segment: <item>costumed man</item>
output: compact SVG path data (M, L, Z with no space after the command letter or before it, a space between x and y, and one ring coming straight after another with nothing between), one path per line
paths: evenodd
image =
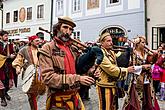
M12 63L12 65L15 69L16 67L16 73L19 74L20 74L22 69L23 67L22 77L24 77L24 73L27 68L28 67L33 64L33 65L37 66L39 65L38 56L37 58L38 47L40 42L40 38L38 36L34 35L35 36L31 36L27 39L29 39L29 44L20 49L15 59ZM32 110L38 110L37 106L37 102L36 98L38 94L37 88L38 89L36 85L34 88L36 90L31 90L30 92L30 89L27 93L29 102L31 109ZM38 69L37 72L39 73Z
M13 44L9 44L8 41L8 32L3 30L1 31L0 32L0 39L1 37L0 44L0 92L1 102L1 106L7 106L6 98L7 100L11 100L11 98L7 92L9 91L9 90L13 85L15 70L12 66L11 64L14 58L15 58L14 47L13 49Z
M102 34L99 39L100 45L101 43L101 48L103 52L104 58L103 56L103 61L101 63L98 68L99 69L101 73L100 80L99 79L96 83L97 86L96 87L99 98L99 110L117 110L118 102L117 103L118 97L116 96L117 94L117 89L116 85L117 81L124 78L125 79L129 71L130 72L134 72L135 70L133 66L131 66L127 68L119 67L117 66L116 57L114 51L112 51L113 41L112 43L112 38L109 33L105 32L107 33Z
M58 19L58 23L54 25L53 30L54 37L53 37L51 42L44 45L43 46L40 52L39 58L43 80L48 89L48 92L46 106L46 110L64 109L65 110L83 110L85 109L80 96L79 95L78 91L80 86L80 83L87 86L92 84L96 81L93 78L85 75L83 76L76 74L75 63L76 58L77 54L77 50L73 47L72 42L70 39L70 37L73 31L73 29L76 25L70 17L64 16L66 17L59 17Z

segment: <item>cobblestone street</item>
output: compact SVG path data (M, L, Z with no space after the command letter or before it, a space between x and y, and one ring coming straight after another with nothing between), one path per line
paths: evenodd
M0 106L0 110L30 110L29 103L28 105L28 100L26 94L22 92L21 87L20 83L19 85L18 83L18 88L15 88L15 87L10 90L9 93L12 98L12 100L7 102L8 103L7 107L4 107ZM86 109L87 110L98 110L98 98L96 94L96 91L95 86L92 86L90 90L90 99L91 97L90 101L84 101ZM46 95L42 95L44 96L40 96L38 99L38 105L39 110L45 110L45 107ZM165 110L165 100L164 102L160 102L159 100L159 104L161 108L161 110ZM121 110L121 107L123 103L123 99L120 99L119 101L119 105L120 109L118 110Z

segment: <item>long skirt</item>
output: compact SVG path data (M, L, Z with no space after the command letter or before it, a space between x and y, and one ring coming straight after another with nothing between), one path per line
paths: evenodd
M1 80L0 81L0 89L4 89L5 88Z
M139 97L135 87L136 87L136 84L132 84L130 90L130 91L127 98L126 99L124 103L123 110L160 110L157 100L155 96L156 95L153 95L150 85L151 84L144 84L143 89L144 90L143 93L143 98L139 100Z

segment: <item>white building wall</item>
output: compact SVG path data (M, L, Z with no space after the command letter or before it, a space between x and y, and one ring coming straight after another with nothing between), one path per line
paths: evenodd
M140 8L140 1L142 0L128 0L128 9L133 9Z
M165 27L165 17L164 13L165 9L165 6L161 4L165 4L165 0L161 0L157 1L153 0L148 0L147 3L147 11L148 9L147 14L147 16L150 20L147 22L148 26L148 36L149 36L148 38L149 42L152 42L152 27ZM150 48L152 44L153 43L149 43ZM158 39L159 41L159 36Z
M49 30L50 26L50 0L45 0L47 1L43 0L9 0L4 2L4 29L7 30L17 29L24 28L30 28L30 32L27 33L20 33L20 35L22 34L22 36L30 36L36 34L37 32L41 32L38 29L39 25L40 26L44 28ZM26 20L26 16L24 22L20 22L19 17L19 10L23 7L24 7L27 13L27 8L30 7L32 7L32 20ZM38 19L37 16L37 7L38 5L42 5L43 4L44 6L44 18ZM18 10L18 22L13 22L13 12L16 10ZM6 13L9 12L10 12L10 23L7 23L6 25ZM48 40L51 38L45 37L46 40ZM45 36L49 36L49 34L45 33Z
M73 14L73 9L71 8L73 8L72 4L72 0L69 0L68 11L68 16L72 17L73 18L78 18L83 17L83 10L82 12L83 4L83 0L81 0L80 7L81 11L77 12L74 12Z
M129 32L128 36L133 36L139 34L144 34L144 30L143 10L142 6L143 0L121 0L120 3L114 4L112 5L114 6L107 6L107 0L99 0L99 7L97 8L91 9L87 9L87 0L81 0L81 10L78 12L74 13L72 10L72 0L63 0L64 6L63 4L64 10L63 8L64 12L59 16L70 16L76 22L77 26L74 30L80 30L82 39L80 40L89 40L91 39L85 36L91 36L96 37L98 36L98 32L107 26L112 25L119 25L124 28L126 29L124 30L129 30ZM51 0L8 0L4 2L4 29L9 30L15 29L18 28L29 28L31 29L29 33L23 33L29 35L33 35L39 32L38 27L42 27L45 29L50 30L51 10ZM23 6L26 10L27 7L32 7L33 13L32 20L28 21L26 19L23 23L18 20L18 22L14 23L13 20L13 13L14 9L19 11ZM37 19L37 5L41 5L39 4L44 4L44 18L42 19ZM56 11L57 11L57 0L54 0L53 11L53 24L57 23L57 19L58 15ZM8 24L6 24L6 12L10 12L11 14L11 22ZM132 27L131 23L130 25L129 19L136 21L140 21L137 23ZM49 34L48 34L44 32L45 36L45 39L48 40L50 39ZM87 27L92 29L89 33ZM97 30L96 29L97 24L99 26ZM108 21L101 21L105 19ZM127 29L127 25L129 28ZM103 24L105 23L106 25ZM88 25L90 26L85 26ZM90 34L93 33L92 35Z
M86 4L84 8L85 8L85 16L89 16L101 14L101 7L102 5L101 2L102 4L101 0L99 0L99 8L95 8L88 10L87 9L87 0L85 0L85 4Z
M106 8L105 9L105 13L109 13L114 12L123 11L123 0L120 1L120 2L109 7L106 6L107 5L107 1L106 3L105 1L105 7L108 7Z

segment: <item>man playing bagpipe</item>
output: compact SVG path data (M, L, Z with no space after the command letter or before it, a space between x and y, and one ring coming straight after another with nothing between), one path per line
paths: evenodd
M42 46L42 48L40 52L39 58L41 69L42 77L44 82L48 89L48 92L46 106L46 110L55 110L61 108L59 109L70 110L83 110L85 109L78 92L80 85L81 84L89 86L95 82L94 78L91 77L86 75L79 75L76 73L75 62L77 55L75 49L72 44L70 37L73 31L73 29L76 25L71 18L67 17L59 17L58 19L58 23L54 25L53 30L54 35L51 42L46 44Z
M134 72L135 70L133 66L127 67L129 68L119 67L117 66L116 57L114 51L112 51L113 44L111 35L110 34L106 32L107 33L102 34L99 39L100 45L101 43L101 48L104 56L103 57L103 61L101 63L98 68L100 71L101 77L100 75L100 80L99 80L96 82L98 95L99 97L99 110L116 110L117 108L117 96L116 98L117 91L117 87L116 85L118 80L121 80L123 78L125 79L129 71L130 72Z

